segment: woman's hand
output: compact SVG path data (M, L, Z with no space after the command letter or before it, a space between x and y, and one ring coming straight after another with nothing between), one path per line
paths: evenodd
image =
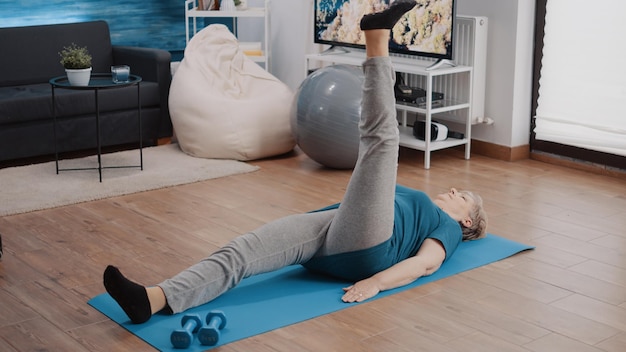
M377 295L380 291L377 284L375 279L369 278L368 279L362 280L350 286L343 289L345 293L342 297L342 301L347 303L360 302L373 297Z

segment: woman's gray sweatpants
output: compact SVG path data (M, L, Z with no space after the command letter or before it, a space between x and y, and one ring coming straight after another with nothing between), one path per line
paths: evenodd
M362 64L365 77L361 118L359 125L360 134L359 157L340 207L335 210L316 212L289 216L270 222L251 232L238 237L205 259L158 285L163 289L170 309L175 313L209 302L237 284L244 278L257 274L273 271L291 265L304 263L315 256L336 254L369 248L387 240L392 234L394 215L394 202L397 168L399 136L394 93L394 73L390 59L386 57L369 58Z

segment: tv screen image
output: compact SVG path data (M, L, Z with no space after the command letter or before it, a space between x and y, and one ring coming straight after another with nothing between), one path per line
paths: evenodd
M417 5L402 18L392 30L390 38L390 51L396 53L430 57L442 59L452 59L453 24L455 15L454 0L417 0ZM381 11L389 6L391 0L315 0L315 18L314 39L315 43L344 47L363 48L365 43L363 34L359 27L359 22L363 15Z

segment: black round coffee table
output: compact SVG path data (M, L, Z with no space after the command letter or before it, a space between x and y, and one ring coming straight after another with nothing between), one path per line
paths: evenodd
M141 106L140 83L143 79L139 76L130 74L128 82L118 83L112 82L112 73L93 73L87 86L74 86L69 83L67 76L61 76L50 79L50 83L52 90L52 102L54 122L54 139L56 170L57 175L61 171L92 170L98 169L99 173L100 182L102 182L102 168L139 168L143 171L142 139L141 120ZM57 111L55 93L55 89L82 90L87 90L94 91L95 99L97 155L98 161L98 167L75 168L59 169L59 159L57 143ZM100 113L99 102L99 91L103 90L124 88L122 87L137 86L137 112L139 125L139 145L140 165L118 166L111 166L103 167L101 157Z

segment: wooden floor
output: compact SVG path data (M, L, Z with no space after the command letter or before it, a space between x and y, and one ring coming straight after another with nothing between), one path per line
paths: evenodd
M451 187L476 190L484 197L492 233L536 246L534 250L456 276L218 348L216 351L481 351L626 351L626 179L592 174L530 160L511 163L477 156L466 162L458 150L434 152L431 170L424 170L422 153L402 149L398 182L434 195ZM195 262L231 238L280 216L308 211L340 200L350 172L323 169L299 152L286 157L252 163L261 166L261 171L171 188L37 212L0 218L0 229L6 250L0 265L0 351L150 351L154 349L86 304L90 298L103 292L101 276L107 263L118 265L129 277L151 285Z

